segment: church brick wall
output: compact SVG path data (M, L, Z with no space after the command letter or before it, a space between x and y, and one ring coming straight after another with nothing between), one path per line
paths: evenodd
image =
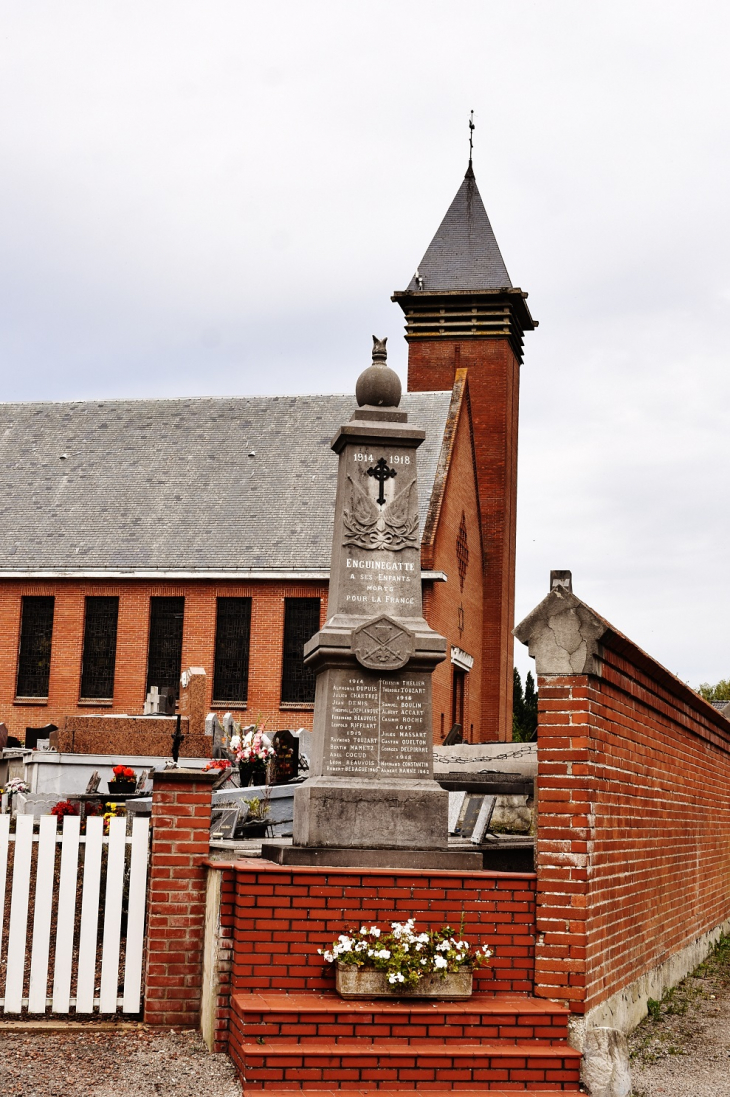
M424 599L424 613L431 627L474 658L474 665L465 678L464 717L465 741L478 742L487 738L483 731L481 710L482 662L483 571L477 490L469 420L465 407L459 417L443 500L433 547L429 551L427 566L448 574L448 582L428 584ZM433 704L435 741L440 743L451 727L454 667L448 654L446 661L437 666L433 675ZM468 562L462 591L460 581L457 544L463 515L465 520Z
M223 712L230 709L236 718L250 723L261 716L269 729L311 727L313 706L280 705L285 597L321 597L321 624L326 616L327 586L320 581L288 583L266 581L246 583L230 580L194 580L176 581L118 580L114 581L61 579L31 581L4 580L0 592L0 716L12 734L23 740L26 726L63 725L67 716L78 716L94 712L140 714L145 700L150 597L155 596L185 596L182 667L203 666L207 676L207 705ZM252 607L248 702L245 709L212 704L216 610L216 597L252 596ZM79 702L84 620L84 598L88 595L114 595L120 597L113 704ZM48 702L15 703L15 688L23 595L54 595L55 601ZM109 741L105 753L130 752L123 741Z
M150 597L155 596L183 596L185 600L182 667L200 666L206 671L206 710L231 711L236 719L248 723L264 718L267 730L312 728L313 705L284 705L280 704L285 597L321 597L320 625L325 622L327 610L327 585L321 581L297 582L213 580L178 581L61 579L33 580L3 580L0 586L0 717L11 734L23 740L26 727L39 727L51 723L76 730L71 748L68 734L62 735L61 749L85 753L157 753L160 735L143 751L137 726L104 735L96 731L81 732L79 717L93 713L140 715L145 701ZM216 597L252 597L248 703L245 709L212 703L216 614ZM79 700L81 676L85 596L118 595L119 605L114 697L112 704ZM23 595L54 595L55 601L48 701L39 702L15 702L15 689ZM202 728L182 729L189 737L183 745L182 755L193 756L205 741ZM459 643L453 612L447 607L438 611L452 631L446 633L451 643ZM453 588L454 572L450 571L450 584L424 583L424 605L428 605L428 587ZM440 742L438 717L434 723L434 741ZM169 737L162 735L168 745L160 753L169 753ZM439 592L439 608L444 601L444 593ZM442 689L451 690L445 678Z
M453 340L445 338L409 339L408 391L450 390L457 369L467 369L474 434L485 564L482 640L481 740L511 740L514 605L516 530L517 455L520 365L507 337Z
M537 898L536 994L569 1003L575 1013L589 1012L730 919L730 724L707 703L627 641L615 635L600 647L600 675L539 676Z

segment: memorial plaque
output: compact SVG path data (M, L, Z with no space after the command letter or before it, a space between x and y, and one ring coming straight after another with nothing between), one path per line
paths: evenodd
M214 809L211 814L210 835L211 840L233 839L239 816L239 806Z
M431 776L432 758L432 737L427 674L407 671L397 676L341 670L332 672L331 684L332 696L328 707L322 771L330 775L427 779Z

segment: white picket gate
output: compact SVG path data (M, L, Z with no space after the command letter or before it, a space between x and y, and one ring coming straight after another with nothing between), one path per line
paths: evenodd
M126 818L111 819L108 836L103 835L103 818L90 816L86 821L86 834L81 836L79 816L65 816L61 833L57 832L57 819L51 815L41 817L39 833L35 835L32 815L18 815L15 834L9 834L10 815L0 815L0 957L6 960L4 996L0 1001L5 1013L20 1013L23 1008L34 1014L51 1012L89 1014L98 1006L100 1013L136 1013L140 1011L149 846L149 819L134 818L131 837L126 837ZM125 881L127 885L127 919L123 968L123 997L118 997ZM9 847L14 841L7 948L4 939ZM102 874L106 872L101 963L97 963ZM32 882L35 886L31 947L27 948ZM52 937L55 942L52 991L49 996L49 965ZM33 843L38 847L33 874ZM85 846L81 875L80 849ZM51 931L55 914L55 938ZM30 968L26 979L28 952Z

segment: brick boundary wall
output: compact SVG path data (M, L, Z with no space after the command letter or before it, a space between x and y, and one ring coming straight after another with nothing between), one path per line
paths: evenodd
M566 1002L576 1014L586 1014L591 1024L610 1024L629 1030L646 1014L646 997L659 997L704 958L730 914L730 721L571 594L555 589L515 631L536 659L539 687L536 995Z
M156 771L153 778L152 815L152 840L148 904L147 948L145 976L144 1021L150 1024L198 1027L200 1018L206 899L207 871L204 862L209 852L209 841L212 785L218 773L178 769Z

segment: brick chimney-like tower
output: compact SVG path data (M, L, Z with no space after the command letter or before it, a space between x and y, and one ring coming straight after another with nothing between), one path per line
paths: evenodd
M451 390L456 369L467 368L472 411L485 561L482 662L483 668L480 740L511 740L513 660L519 371L522 358L523 333L536 327L526 303L527 294L512 285L477 186L470 160L466 176L406 291L396 292L393 298L405 312L409 348L408 391Z

